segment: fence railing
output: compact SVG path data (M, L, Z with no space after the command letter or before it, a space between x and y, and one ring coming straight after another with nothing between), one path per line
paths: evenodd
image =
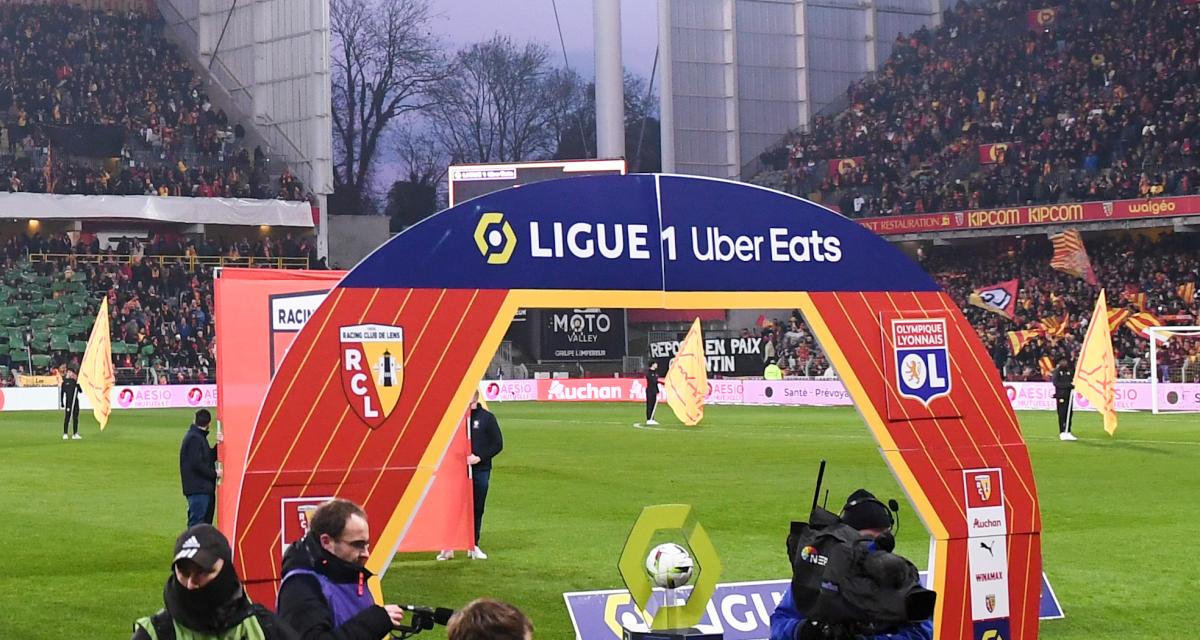
M120 255L44 253L30 253L30 262L53 262L72 261L76 263L93 264L113 263L118 264L132 264L138 260L154 260L163 264L183 264L190 271L195 271L198 266L217 267L268 267L280 269L309 269L309 259L305 257L248 257L165 255Z

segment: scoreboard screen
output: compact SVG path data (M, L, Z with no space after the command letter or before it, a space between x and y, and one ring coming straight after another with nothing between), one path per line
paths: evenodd
M626 165L623 159L612 160L582 160L495 164L451 165L448 171L449 203L451 207L461 202L512 186L568 177L592 175L625 175Z

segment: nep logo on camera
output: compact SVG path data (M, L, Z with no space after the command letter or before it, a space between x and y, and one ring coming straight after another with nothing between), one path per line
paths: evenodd
M922 318L918 319L895 319L891 321L891 335L894 351L898 392L902 396L918 400L928 407L935 398L949 395L952 383L949 362L946 318Z

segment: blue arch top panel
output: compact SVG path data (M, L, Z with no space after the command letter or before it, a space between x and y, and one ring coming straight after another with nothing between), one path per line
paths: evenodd
M476 198L439 213L386 242L349 273L340 287L715 291L931 291L939 289L929 276L899 250L858 224L810 202L765 189L728 181L673 175L638 174L622 176L588 176L523 185Z

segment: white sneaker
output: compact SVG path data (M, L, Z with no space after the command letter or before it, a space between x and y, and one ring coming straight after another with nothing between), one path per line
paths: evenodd
M1060 441L1077 441L1078 439L1072 433L1068 432L1061 432L1060 435Z
M474 548L468 551L468 556L473 559L478 560L484 560L488 559L487 554L482 551L477 545Z
M453 559L455 554L453 550L443 550L437 555L436 560L439 561L444 561Z
M69 437L65 432L62 437L63 440L68 440L69 438Z
M659 425L659 423L655 420L651 419L646 421L646 425L652 425L650 426Z
M73 433L72 439L77 440L81 440L82 438L82 436L80 434L76 433L74 435Z

